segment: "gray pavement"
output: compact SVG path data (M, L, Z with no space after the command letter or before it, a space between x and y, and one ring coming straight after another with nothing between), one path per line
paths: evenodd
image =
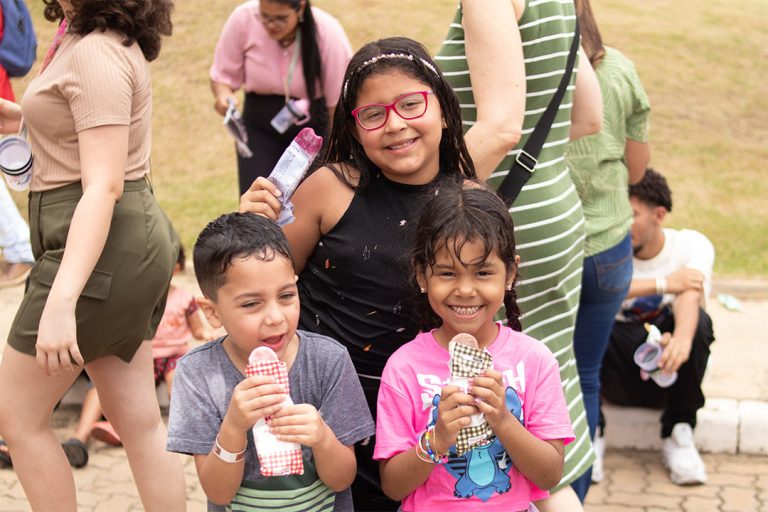
M768 512L768 452L765 431L768 427L768 416L761 416L764 407L768 407L768 323L768 288L763 281L740 280L737 287L725 281L716 283L715 290L719 293L730 293L744 298L741 311L728 311L713 299L708 303L708 311L713 318L717 340L713 348L704 388L709 401L740 417L733 420L738 428L729 430L716 423L722 415L716 409L700 422L699 430L706 430L702 422L707 423L719 442L702 441L717 452L703 455L709 474L707 485L692 487L679 487L670 483L658 450L632 450L617 440L636 435L615 419L612 440L610 427L605 464L605 480L592 488L586 502L587 512L736 511ZM90 445L90 462L85 468L74 470L80 509L84 511L127 511L142 510L123 450L95 441ZM30 509L13 470L0 470L0 511L23 511ZM4 349L7 332L22 295L21 287L0 290L0 351ZM183 456L187 484L189 511L205 511L205 496L198 483L192 458ZM74 433L78 410L76 405L67 405L54 414L53 425L62 440ZM632 426L642 420L650 424L648 431L637 435L657 437L656 412L618 409L612 411L612 418L632 418ZM179 285L195 291L194 281L189 274L179 279ZM746 438L752 440L752 455L738 451ZM743 436L733 442L721 442L724 436ZM749 421L755 430L745 431L742 424ZM747 412L756 407L759 413L748 417ZM649 438L645 443L653 447Z
M98 441L92 441L89 447L89 463L82 469L73 469L77 490L78 509L82 511L97 512L134 512L143 510L130 470L125 453L123 449L110 446ZM9 512L18 512L30 510L26 497L13 471L4 468L0 473L0 511ZM182 458L187 486L188 511L206 511L206 498L198 481L192 457L186 456L178 456ZM74 432L80 409L75 406L67 406L55 412L53 420L54 428L61 439L68 439Z
M591 487L585 505L586 512L652 512L673 511L696 512L768 512L768 458L764 456L718 454L704 454L703 458L708 470L709 479L705 485L683 487L672 484L669 480L658 451L609 450L604 461L606 474L604 481Z

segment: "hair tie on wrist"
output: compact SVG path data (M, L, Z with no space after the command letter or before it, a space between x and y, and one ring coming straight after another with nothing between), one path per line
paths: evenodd
M416 450L416 454L418 458L422 461L426 463L433 464L433 462L426 451L422 445L422 439L425 433L426 432L422 432L417 441Z

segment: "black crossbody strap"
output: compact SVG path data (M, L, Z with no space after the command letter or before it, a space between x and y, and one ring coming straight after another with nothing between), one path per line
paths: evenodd
M558 111L571 77L579 47L579 28L577 20L575 26L574 35L567 61L565 71L562 77L558 88L521 151L517 154L509 171L497 191L508 206L512 205L522 188L534 171L538 163L537 159L545 142Z

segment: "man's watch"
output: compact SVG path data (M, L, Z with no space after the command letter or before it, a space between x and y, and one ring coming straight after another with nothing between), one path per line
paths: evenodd
M218 440L218 434L215 439L215 443L212 449L213 453L222 461L228 463L236 463L241 461L244 459L245 453L247 447L241 451L236 453L230 452L224 449L220 444Z

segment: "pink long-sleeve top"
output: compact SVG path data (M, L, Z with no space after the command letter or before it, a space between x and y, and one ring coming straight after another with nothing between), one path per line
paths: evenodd
M295 43L283 49L276 41L271 39L258 17L259 0L250 0L237 7L232 13L225 24L215 50L213 63L210 70L210 78L215 82L224 83L236 91L242 87L248 92L264 95L284 95L284 83L294 51ZM344 72L352 54L350 43L339 21L323 10L313 7L312 11L317 27L318 45L322 64L320 86L316 88L316 97L325 97L328 107L335 107L340 96ZM303 71L300 49L288 93L295 98L308 98Z

